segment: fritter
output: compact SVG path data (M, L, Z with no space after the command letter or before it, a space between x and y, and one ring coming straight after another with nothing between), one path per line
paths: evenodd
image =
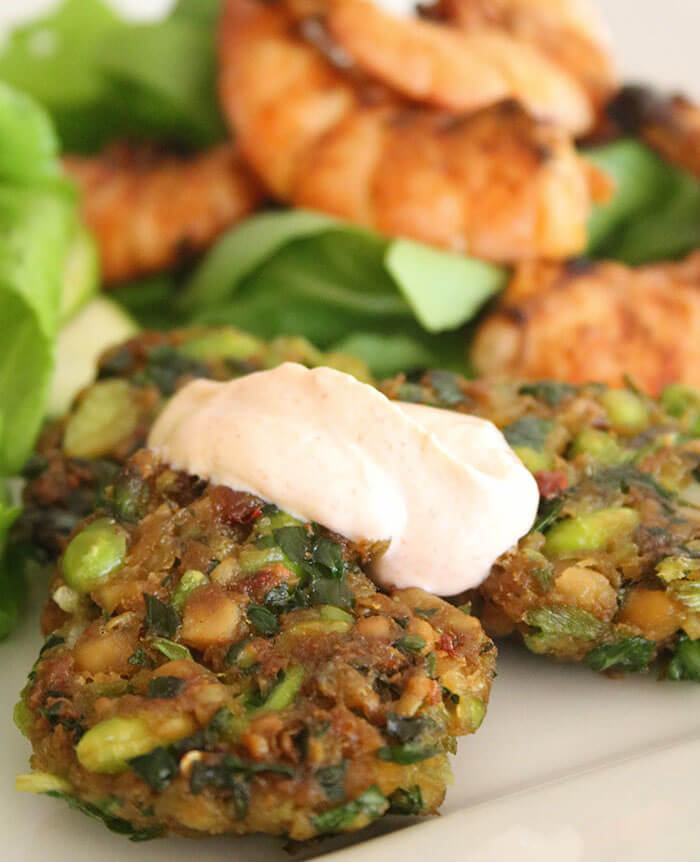
M623 385L625 375L632 375L639 386L654 396L672 381L700 386L700 252L694 252L685 261L647 265L634 268L612 262L576 261L562 265L539 262L518 266L507 290L494 309L480 324L471 348L471 357L478 374L515 379L556 379L578 384L593 380L616 386Z
M474 617L417 588L381 594L362 571L379 547L353 545L316 524L301 523L258 498L170 469L144 448L128 459L105 492L102 505L74 531L52 580L44 628L48 636L17 710L18 723L33 743L32 776L24 776L19 785L62 796L118 830L142 838L171 831L189 835L264 832L300 839L360 829L386 812L428 814L439 807L451 776L447 754L455 750L455 737L475 731L483 720L495 664L495 648Z
M128 456L144 445L153 420L168 397L196 376L224 381L291 360L311 367L327 365L349 373L366 382L371 382L371 375L362 361L342 354L320 352L302 337L282 337L265 342L229 327L214 330L202 329L175 330L167 334L149 333L141 335L106 352L100 363L96 383L79 395L70 413L62 420L46 427L25 470L28 481L24 495L24 509L15 533L34 548L53 558L64 548L67 537L79 521L91 513L101 498L102 491Z
M657 400L631 388L612 390L602 384L574 385L556 382L507 383L468 381L448 371L430 371L415 383L400 377L381 386L389 397L472 413L491 420L505 432L508 439L538 481L542 498L539 519L528 536L499 560L478 595L468 597L491 635L517 634L533 650L572 660L584 660L597 669L647 667L657 655L669 661L668 672L673 678L700 678L700 391L681 384L670 384ZM79 401L70 417L43 437L44 470L27 486L25 528L52 552L66 544L59 527L72 529L78 517L77 500L91 503L110 479L97 477L81 484L81 472L101 463L119 464L118 445L97 460L68 458L61 445L83 402ZM142 336L121 349L126 355L148 354L151 336ZM197 337L225 355L225 342L215 329ZM176 354L188 336L181 333L158 341ZM108 374L110 359L121 354L119 348L104 360L102 375ZM134 398L142 391L132 380L126 380ZM72 492L66 489L65 475L74 482ZM52 501L53 508L42 509L43 501ZM125 362L124 375L135 374Z
M85 221L97 239L104 281L111 284L169 268L208 248L224 230L258 208L264 197L261 187L244 163L234 144L225 144L201 153L182 155L165 152L152 145L117 143L98 155L65 157L63 163L67 173L78 185L82 194L82 208Z
M383 386L389 396L482 415L496 423L539 483L541 498L539 515L530 533L496 562L473 605L491 636L518 635L532 652L586 663L595 670L643 670L658 656L665 660L669 678L700 680L700 390L673 383L655 400L634 389L611 389L601 384L574 385L550 382L499 384L464 380L448 372L438 371L427 373L419 383L392 382Z

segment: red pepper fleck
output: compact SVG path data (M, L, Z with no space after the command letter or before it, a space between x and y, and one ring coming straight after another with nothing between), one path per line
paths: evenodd
M445 652L449 655L453 655L456 651L457 643L455 637L448 633L443 633L438 642L438 649L439 649Z
M548 500L559 495L568 486L568 480L566 472L562 470L552 471L541 470L534 473L538 488L541 496Z
M216 486L209 492L220 520L231 525L251 522L260 516L262 512L258 498L243 492L237 492L223 486Z

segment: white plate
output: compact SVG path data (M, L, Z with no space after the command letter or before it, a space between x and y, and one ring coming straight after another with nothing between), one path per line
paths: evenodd
M333 862L373 862L391 855L405 862L442 858L475 862L659 862L697 862L700 858L700 822L697 799L700 764L700 686L688 683L662 684L647 676L608 680L580 667L549 664L514 647L503 648L487 720L477 736L462 741L454 764L455 780L439 818L339 850L349 839L321 842L290 858L279 842L269 839L214 839L195 843L177 838L135 846L53 800L13 793L14 774L26 771L29 748L11 724L10 712L40 645L35 613L12 639L0 647L2 686L0 693L0 829L2 862L95 862L106 858L136 862L188 862L196 854L198 862L283 862L328 853ZM697 59L697 35L700 30L699 0L607 0L605 11L614 30L618 55L626 76L700 92L700 65ZM0 25L47 4L47 0L0 0ZM122 4L142 14L167 6L169 0L122 0ZM364 833L365 838L398 826L394 821Z

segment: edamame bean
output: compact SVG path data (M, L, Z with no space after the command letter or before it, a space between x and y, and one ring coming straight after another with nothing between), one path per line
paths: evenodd
M612 425L628 431L636 431L641 430L647 426L649 419L648 409L641 397L629 390L623 389L619 390L609 389L601 397L601 402Z
M102 518L91 523L73 538L64 552L62 563L62 572L67 584L78 593L86 594L109 580L122 563L126 555L127 544L125 534L119 530L112 519Z
M209 583L209 580L205 574L198 570L190 569L185 572L182 577L172 596L171 601L172 606L179 612L181 612L190 594L199 587Z
M85 733L76 746L76 755L81 765L88 771L107 774L115 774L125 771L128 767L127 760L145 754L158 746L159 740L153 736L142 719L135 717L114 717L100 722Z
M605 548L616 536L632 532L639 522L639 513L632 508L621 507L603 509L568 519L555 524L547 533L544 550L545 554L562 555L579 551L592 551Z

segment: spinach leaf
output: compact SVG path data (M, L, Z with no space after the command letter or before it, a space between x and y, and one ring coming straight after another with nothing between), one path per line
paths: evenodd
M178 765L177 761L170 751L164 746L159 746L146 754L130 759L128 763L131 769L157 792L162 792L178 773Z
M494 292L505 277L503 269L403 240L394 240L313 212L265 212L235 227L220 240L185 284L178 303L182 316L199 323L220 324L233 323L260 337L268 338L285 333L305 336L318 347L350 353L366 361L375 374L391 374L405 369L443 366L465 371L463 325L473 318L486 296Z

